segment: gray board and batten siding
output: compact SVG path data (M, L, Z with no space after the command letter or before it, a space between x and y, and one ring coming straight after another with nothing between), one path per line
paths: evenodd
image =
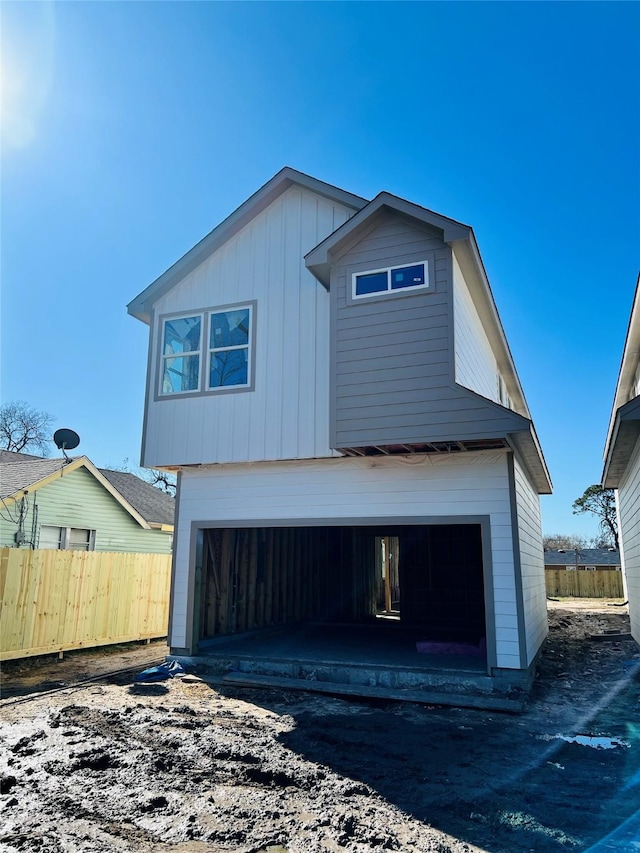
M330 432L331 446L336 449L368 446L495 438L530 427L527 419L455 384L452 252L440 229L390 210L377 214L369 231L331 261L331 361ZM359 272L414 263L427 260L430 288L390 293L356 300L352 298L352 276Z

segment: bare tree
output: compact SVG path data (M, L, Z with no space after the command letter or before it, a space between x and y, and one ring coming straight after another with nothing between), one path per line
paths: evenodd
M141 468L138 466L130 466L129 457L125 457L121 465L108 465L107 468L111 470L131 473L168 494L175 497L177 489L176 477L169 472L152 469Z
M600 536L599 541L608 543L608 546L619 548L617 515L614 490L610 488L605 488L597 483L588 487L580 498L576 499L573 503L573 514L588 512L596 516L599 520Z
M174 475L169 472L152 469L148 469L143 476L144 479L168 494L175 497L177 489L176 479Z
M44 411L38 410L23 401L16 401L3 404L0 408L0 448L16 452L28 452L32 450L37 450L44 456L48 456L50 452L51 430L55 417Z
M591 547L591 540L578 534L552 534L543 536L543 545L546 550L567 550L582 549Z

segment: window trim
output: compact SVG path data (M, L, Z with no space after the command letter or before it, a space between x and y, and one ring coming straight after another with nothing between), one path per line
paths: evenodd
M171 316L166 316L162 319L159 336L160 374L158 389L158 393L163 397L169 397L173 398L177 395L186 395L190 396L200 393L202 386L202 366L203 332L205 332L206 314L201 311L197 311ZM199 317L201 322L200 331L200 346L198 350L175 354L164 355L164 337L166 324L174 320L193 318ZM198 355L200 361L198 371L198 385L195 389L164 393L162 390L164 378L164 367L167 360L193 356Z
M169 400L196 398L215 395L251 392L255 390L256 329L257 325L257 300L246 300L241 302L199 308L189 311L174 312L159 315L158 320L156 344L156 377L154 385L154 402ZM211 318L213 314L245 309L249 309L250 325L247 345L235 345L228 347L220 347L219 350L248 348L247 371L248 384L214 387L208 387L210 354L217 349L210 347L210 336ZM162 386L164 370L163 340L165 323L178 318L202 316L202 329L200 347L199 385L198 390L163 393Z
M47 548L42 550L76 550L84 552L91 552L95 550L96 530L91 528L50 524L41 524L38 533L38 549L42 548L41 541L43 528L55 529L60 531L59 544L58 548ZM87 548L70 548L71 530L81 530L89 533Z
M207 328L205 376L207 380L203 387L206 392L217 394L231 389L246 390L252 386L253 375L252 352L252 336L254 324L253 319L253 309L251 304L240 304L232 308L217 309L207 313ZM249 327L247 344L233 345L218 347L211 347L211 326L212 318L215 314L228 313L232 311L240 311L247 308L249 312ZM209 385L211 357L215 352L227 352L247 349L247 383L225 386L217 386L213 387Z
M424 291L431 291L435 289L431 279L430 261L426 257L421 259L372 269L359 270L351 272L351 302L358 302L362 300L377 298L389 298L401 294L406 295ZM392 288L391 272L419 265L423 265L425 282L421 284L399 288ZM387 289L364 294L357 294L356 290L358 277L382 273L387 273Z

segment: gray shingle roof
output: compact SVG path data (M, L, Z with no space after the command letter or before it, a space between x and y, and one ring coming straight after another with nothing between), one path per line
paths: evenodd
M139 513L149 523L156 523L173 525L175 513L175 498L160 489L146 482L132 473L105 469L99 469L102 474Z
M620 566L621 562L619 550L599 549L578 549L578 566L584 566L588 565L595 566L601 565L614 566ZM544 565L563 566L576 564L576 554L574 549L568 549L564 551L552 550L545 550L544 555Z
M27 490L30 486L64 467L66 460L62 459L46 459L11 452L11 459L8 451L3 451L0 460L0 497L5 498L19 491Z
M173 525L175 513L175 499L164 492L131 473L98 468L101 473L129 504L150 524L160 524ZM66 459L50 459L3 450L0 453L0 498L6 498L20 491L26 490L51 474L61 469L68 463Z

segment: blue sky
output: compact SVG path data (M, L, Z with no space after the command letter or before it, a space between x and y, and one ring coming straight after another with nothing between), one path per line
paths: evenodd
M455 3L188 3L2 3L2 46L2 401L23 399L81 433L80 449L101 466L138 463L146 362L147 328L127 315L125 305L285 164L368 198L384 189L473 226L555 486L555 495L542 500L545 532L596 533L594 520L571 515L571 502L601 476L603 447L640 258L640 5L636 3Z

